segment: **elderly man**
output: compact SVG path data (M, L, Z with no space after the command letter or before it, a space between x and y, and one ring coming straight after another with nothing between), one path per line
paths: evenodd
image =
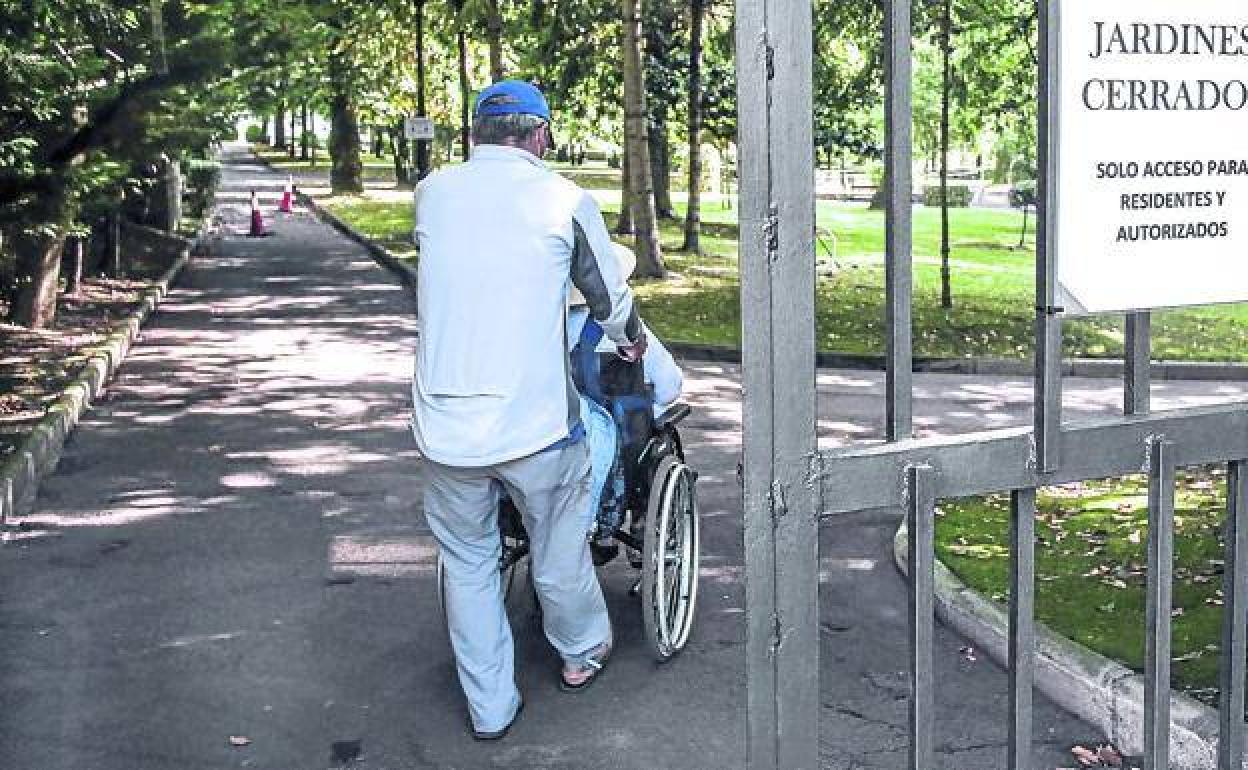
M581 517L587 505L590 469L578 396L570 376L564 317L571 283L583 294L591 313L624 356L634 360L645 352L645 336L597 204L589 194L549 169L540 160L551 144L549 107L539 89L522 81L502 81L484 89L475 103L472 160L430 176L417 187L414 198L415 234L420 250L418 298L421 327L413 387L413 432L428 463L424 510L445 564L447 616L460 682L468 703L473 736L484 741L504 736L523 705L514 680L513 642L500 591L498 503L504 489L519 508L531 540L531 571L542 607L545 634L562 659L561 688L580 690L592 682L611 651L611 629L603 596L593 569Z

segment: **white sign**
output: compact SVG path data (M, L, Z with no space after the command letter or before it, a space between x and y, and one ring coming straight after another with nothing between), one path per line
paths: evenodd
M1248 3L1231 0L1063 0L1060 9L1060 98L1058 123L1057 236L1058 302L1069 315L1248 300Z
M432 140L434 137L434 125L432 119L427 117L415 116L406 116L404 122L404 135L407 140Z

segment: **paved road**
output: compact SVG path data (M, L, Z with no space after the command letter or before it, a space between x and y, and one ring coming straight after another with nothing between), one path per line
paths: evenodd
M103 398L70 440L59 470L46 481L36 509L0 550L0 766L17 770L186 770L216 768L716 768L741 766L744 754L741 505L734 474L739 448L739 379L734 367L692 364L687 370L696 414L687 431L689 450L700 470L705 538L702 600L695 637L685 655L661 668L647 658L626 565L603 572L620 648L602 683L581 696L564 695L555 686L556 661L523 608L517 615L519 675L529 708L508 740L486 745L471 742L432 591L433 547L420 515L420 464L405 426L414 310L404 292L357 247L302 212L273 221L274 238L245 239L247 189L275 196L282 181L231 150L219 212L228 233L193 263ZM905 594L887 551L897 514L874 512L827 522L822 536L823 755L826 768L898 768L905 760ZM937 637L940 768L974 770L1003 767L1005 675L990 663L962 660L959 638L943 629ZM1024 382L920 376L918 424L927 432L1027 419ZM878 427L879 376L826 372L820 380L827 436L868 436ZM1040 700L1036 769L1066 766L1070 743L1097 739L1096 732ZM1113 384L1086 382L1068 388L1070 407L1086 411L1113 409ZM1165 397L1198 399L1231 386L1165 384Z

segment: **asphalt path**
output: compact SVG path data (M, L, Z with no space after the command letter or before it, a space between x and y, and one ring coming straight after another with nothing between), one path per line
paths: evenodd
M685 362L688 398L696 410L684 428L689 457L699 471L704 540L701 597L694 636L682 657L660 667L648 656L628 564L614 564L600 572L617 631L617 654L593 690L572 696L557 691L555 658L525 605L515 611L518 675L528 706L511 735L496 744L471 741L431 580L436 549L421 516L421 463L407 430L414 310L409 296L357 246L304 212L270 216L272 238L245 238L249 189L271 206L284 182L231 147L217 214L224 234L191 264L106 393L69 440L59 469L45 481L34 513L9 525L0 561L0 766L17 770L189 770L201 768L724 768L744 765L744 612L741 497L735 474L740 451L740 377L734 366ZM821 530L821 639L822 726L822 766L839 770L904 767L907 741L905 587L889 557L897 511L874 511L826 520ZM1004 767L1006 676L991 662L959 653L966 642L942 627L936 637L939 768L977 770ZM1031 386L1019 379L924 375L916 377L916 426L927 435L1026 423ZM882 378L874 373L821 372L821 433L827 444L878 437L882 423ZM1096 742L1097 732L1038 697L1035 769L1070 766L1070 744ZM1064 395L1071 416L1113 413L1122 395L1114 381L1069 381ZM1238 384L1166 382L1154 389L1159 406L1243 397Z

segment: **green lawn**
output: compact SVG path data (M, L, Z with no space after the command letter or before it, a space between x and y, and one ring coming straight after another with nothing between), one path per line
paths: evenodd
M1144 643L1147 524L1147 481L1141 476L1071 485L1043 490L1038 497L1036 531L1036 617L1054 630L1138 671L1144 664ZM1173 674L1175 685L1207 701L1216 695L1222 614L1223 531L1226 475L1223 470L1195 469L1180 473L1175 506L1175 567L1173 633ZM937 521L937 550L939 558L970 586L999 602L1008 599L1009 571L1009 498L1004 496L942 502Z
M914 346L918 356L953 357L987 356L1017 358L1031 354L1033 330L1033 238L1029 235L1024 249L1017 248L1022 215L1013 211L959 208L951 212L954 310L939 308L939 211L920 207L914 211L915 296ZM667 264L675 277L661 282L638 281L635 285L648 321L666 340L735 346L739 344L738 285L736 275L736 212L715 202L704 208L703 256L676 253L681 241L680 221L662 223ZM832 274L821 278L818 286L817 331L820 350L849 353L878 353L884 350L883 213L855 205L819 201L817 211L820 232L819 261ZM1171 360L1248 361L1248 307L1230 305L1221 307L1156 312L1153 328L1155 357ZM329 201L330 207L365 232L397 248L405 246L411 218L408 205L343 198ZM1067 322L1063 339L1067 355L1084 357L1121 357L1124 336L1120 317ZM614 221L617 205L605 206L609 221Z

